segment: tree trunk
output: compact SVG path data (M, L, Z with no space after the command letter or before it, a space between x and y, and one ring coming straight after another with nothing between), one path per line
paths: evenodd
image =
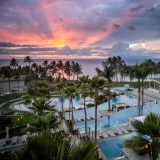
M110 100L110 96L108 96L108 107L110 111L111 109L111 105Z
M19 94L19 79L17 79L17 82L18 92Z
M64 72L62 68L62 76L64 80Z
M108 108L109 108L109 110L111 110L111 101L110 101L111 99L110 95L108 96ZM109 90L109 92L110 92L110 86L108 86L108 90ZM109 93L110 94L110 93Z
M8 78L8 82L9 88L9 93L11 91L10 82L10 78Z
M75 78L75 74L73 74L73 82Z
M74 121L74 116L73 112L74 114L73 103L73 99L71 97L71 101L72 109L71 107L72 111L72 121Z
M69 122L71 120L70 109L71 103L69 98Z
M87 117L86 106L85 101L86 101L84 97L83 101L84 99L84 108L85 120L85 134L87 138Z
M95 142L97 142L97 100L95 98Z
M118 83L118 73L116 71L116 80Z
M79 78L79 74L77 74L77 81Z
M66 119L65 118L64 111L64 103L62 99L62 118Z
M152 160L157 160L158 158L158 154L156 145L154 144L154 140L151 144L151 152Z
M137 106L138 116L140 116L140 108L141 104L140 103L141 93L140 80L139 78L138 81L138 102Z
M144 79L142 79L142 100L141 113L142 114L144 102Z

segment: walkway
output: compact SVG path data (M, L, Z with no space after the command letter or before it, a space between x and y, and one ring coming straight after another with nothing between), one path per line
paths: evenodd
M144 92L144 102L147 103L149 102L160 103L160 94L158 93L159 94L152 92L154 91L148 90L150 89L145 89ZM134 90L125 92L125 94L130 96L134 98L138 98L138 89L132 89Z
M121 149L124 154L128 159L129 160L149 160L149 158L148 153L147 153L143 155L138 155L133 149L129 148L123 148Z

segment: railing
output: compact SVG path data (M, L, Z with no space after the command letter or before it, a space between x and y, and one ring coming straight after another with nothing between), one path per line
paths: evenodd
M23 134L24 133L20 132L28 126L25 124L11 128L9 128L9 135L10 137L17 136L18 133L19 136ZM4 130L0 132L0 139L7 137L6 136L6 131Z
M85 131L85 127L84 127L77 129L77 138L81 139L85 137L86 135ZM94 140L94 131L89 127L87 127L87 138L92 139L90 140ZM82 130L82 128L84 132L79 131Z

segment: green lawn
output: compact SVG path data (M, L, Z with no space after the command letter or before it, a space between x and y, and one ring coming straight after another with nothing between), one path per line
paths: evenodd
M111 87L120 87L125 85L123 84L128 84L131 86L129 87L138 88L138 82L133 82L127 81L129 82L113 82L111 83ZM146 82L144 82L144 87L149 87L149 82L144 81Z

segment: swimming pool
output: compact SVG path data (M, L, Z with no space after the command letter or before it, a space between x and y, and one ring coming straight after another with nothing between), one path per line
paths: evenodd
M98 140L98 142L97 142L104 155L106 156L108 160L113 160L113 159L121 156L121 149L125 140L128 139L132 138L133 135L135 135L135 133L130 133L132 134L128 134L114 137L103 139Z
M97 129L100 130L100 122L102 126L104 128L111 128L115 127L115 126L118 120L119 125L120 124L125 124L129 118L133 118L137 116L137 107L133 107L117 112L113 113L110 117L110 121L108 123L108 119L109 118L105 117L98 119L98 125ZM144 106L142 114L145 115L146 115L150 112L156 113L160 114L160 104L152 104L148 105L149 104L145 105ZM84 130L84 122L79 122L76 124L76 128L78 128L80 132L83 132ZM90 121L87 121L87 126L91 128L94 132L94 128L95 124L94 120Z
M118 95L120 96L113 97L112 101L111 99L111 107L112 105L112 104L119 103L124 103L131 106L134 105L138 104L137 103L137 100L129 96L125 95ZM76 110L78 111L74 111L74 117L75 119L79 119L83 118L84 120L84 111L82 110ZM102 110L107 110L108 108L108 102L98 105L98 112L98 116L100 116L100 112L99 111ZM94 117L95 108L93 107L89 108L87 108L87 116L88 118L93 117ZM69 117L69 113L65 113L67 114L65 116L67 120Z

